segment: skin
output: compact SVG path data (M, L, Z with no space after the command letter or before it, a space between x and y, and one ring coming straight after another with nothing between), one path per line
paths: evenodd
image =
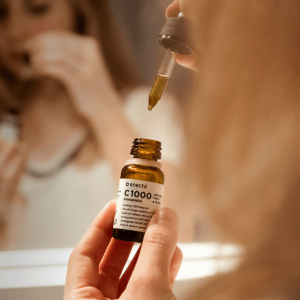
M20 178L25 168L26 158L26 150L24 146L21 142L0 141L0 149L1 153L0 160L0 179L1 183L0 190L0 249L8 248L13 244L15 239L17 236L17 229L21 223L24 210L26 206L25 200L18 192L17 187L20 181Z
M178 222L176 214L171 208L165 208L158 210L152 218L145 233L144 242L129 266L124 273L120 279L120 277L133 245L132 243L120 241L112 239L112 228L116 202L113 200L101 211L70 256L65 289L64 300L78 299L91 299L106 300L106 298L127 300L140 299L148 300L152 299L161 300L174 300L176 299L172 291L173 286L182 261L183 256L181 250L176 246L178 233Z

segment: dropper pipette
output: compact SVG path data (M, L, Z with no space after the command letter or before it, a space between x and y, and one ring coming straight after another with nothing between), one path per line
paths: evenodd
M150 93L149 98L148 110L150 111L154 108L161 98L163 92L167 84L169 78L174 67L177 54L177 53L173 52L170 50L168 50L159 69L155 82Z
M175 18L169 18L166 23L158 39L159 43L163 46L168 49L167 52L159 69L157 75L155 82L149 95L148 110L151 111L156 105L160 100L164 90L166 86L175 64L177 54L189 55L193 53L190 45L190 41L187 35L187 22L182 13L181 13Z

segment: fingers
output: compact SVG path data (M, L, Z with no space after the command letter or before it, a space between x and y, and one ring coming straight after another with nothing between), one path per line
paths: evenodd
M44 76L53 78L66 85L72 97L77 98L78 90L85 91L85 93L93 93L93 82L97 89L97 97L99 88L99 78L103 75L101 71L105 70L105 64L101 55L99 44L95 38L83 36L73 33L61 31L50 31L37 36L28 41L25 47L31 56L31 63L27 71L27 76L34 78Z
M173 288L175 281L176 278L180 268L183 258L183 254L180 248L177 246L175 250L174 254L171 261L170 270L170 281L171 289Z
M0 144L1 153L0 158L0 181L1 187L0 191L1 199L2 204L5 204L2 202L9 202L17 191L18 185L22 174L23 174L26 164L26 150L24 146L21 142L10 142L2 141Z
M25 166L24 159L18 152L10 161L7 167L5 167L1 174L2 181L1 182L2 186L1 191L1 198L5 199L5 201L9 202L13 197L13 195L17 192L17 188L22 174Z
M170 288L171 287L169 275L170 275L170 269L172 258L175 252L178 234L178 219L174 210L166 207L158 210L152 218L146 231L140 255L130 282L135 282L135 284L145 283L149 285L166 287Z
M34 55L42 51L46 50L50 52L55 52L59 51L66 52L70 54L71 52L76 53L80 53L84 50L85 43L81 41L85 39L85 37L79 35L71 32L56 30L58 31L48 31L41 34L35 36L28 41L27 41L25 45L25 49L28 50L31 55Z
M120 241L121 240L112 239L104 256L102 260L99 267L99 282L98 287L101 291L105 297L112 299L117 298L118 292L119 279L132 249L134 243L130 242Z
M134 257L131 261L129 265L123 274L119 282L118 298L119 298L126 288L130 278L136 265L137 261L138 260L141 248L141 246L140 246Z
M165 14L167 19L168 18L173 17L177 17L180 12L180 6L179 1L176 0L170 4L167 8Z
M33 71L39 71L42 64L49 62L64 64L65 62L70 66L81 72L84 71L85 66L91 66L99 62L100 51L98 42L93 38L63 31L49 31L36 36L27 42L25 46L26 50L30 53Z
M194 71L198 71L197 67L196 66L196 59L194 54L188 55L182 55L178 54L176 57L176 62L182 66L186 68L190 69Z
M63 60L55 60L39 58L39 60L35 62L32 66L31 71L31 77L37 77L44 76L53 78L63 83L68 87L72 86L76 82L76 78L81 74L80 70L77 65L73 63L68 61L67 59Z
M112 237L112 230L116 201L112 200L106 205L96 218L82 239L73 251L70 257L69 262L66 283L66 293L70 292L73 289L78 289L89 286L92 287L97 288L99 280L98 273L98 269L100 261L103 256Z
M0 143L0 170L2 170L4 166L4 165L7 161L12 155L13 153L17 151L18 147L17 143L16 142L6 141L2 140Z
M67 84L72 82L77 77L81 76L84 72L85 67L84 62L82 55L78 55L72 51L67 51L59 49L52 49L45 48L35 52L36 53L32 55L30 68L32 77L41 76L48 76L54 78Z
M178 246L176 246L175 251L172 258L170 266L169 276L170 280L170 285L171 289L173 288L175 281L176 278L180 268L183 258L183 254L181 250ZM118 298L119 298L126 288L130 278L136 265L140 253L141 247L140 247L124 273L121 278L119 284L119 289Z
M80 71L81 68L84 60L82 56L75 53L66 53L59 51L54 51L44 50L46 51L41 51L32 56L32 69L37 72L40 70L43 65L51 64L51 63L55 64L56 63L61 65L67 65L73 68L76 72Z

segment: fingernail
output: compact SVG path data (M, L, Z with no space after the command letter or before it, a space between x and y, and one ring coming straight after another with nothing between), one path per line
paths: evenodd
M170 226L177 226L178 224L178 218L176 213L173 209L166 207L164 208L162 208L157 211L152 218L150 223L167 225Z

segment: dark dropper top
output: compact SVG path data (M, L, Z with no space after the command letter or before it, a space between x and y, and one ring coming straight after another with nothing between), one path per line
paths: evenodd
M178 53L184 55L189 55L193 53L193 47L191 39L189 33L189 25L188 21L184 18L182 13L177 17L168 18L158 38L158 42L165 48L170 50L173 52Z

